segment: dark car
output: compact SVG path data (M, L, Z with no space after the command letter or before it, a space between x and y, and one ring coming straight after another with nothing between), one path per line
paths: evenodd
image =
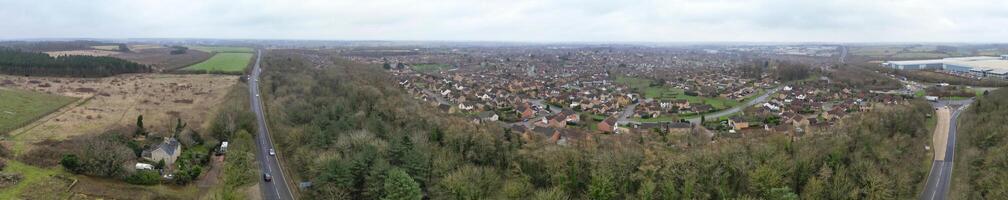
M270 174L266 173L263 174L264 181L269 182L273 179L272 178Z

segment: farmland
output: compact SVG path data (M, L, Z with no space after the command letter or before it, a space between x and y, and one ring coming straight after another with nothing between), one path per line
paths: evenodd
M185 68L182 70L199 71L231 72L242 72L248 65L253 54L249 53L216 53L214 56L207 60Z
M135 62L149 66L155 71L165 71L183 68L206 60L210 58L212 54L207 52L191 50L181 54L171 54L170 52L175 49L153 45L130 45L131 52L128 52L112 55L114 57Z
M187 46L188 48L196 50L211 53L251 53L254 51L250 48L246 47L235 47L213 46Z
M53 78L6 76L0 76L0 82L9 83L6 87L50 93L87 99L64 110L47 116L22 128L9 132L14 152L28 151L35 143L47 140L63 140L73 136L96 134L115 128L130 126L138 115L143 115L152 131L167 131L174 119L179 118L185 121L199 122L204 120L223 99L228 90L237 82L237 76L219 75L130 74L103 78Z
M21 90L0 88L0 134L17 128L23 125L31 122L54 111L67 104L76 100L75 98Z

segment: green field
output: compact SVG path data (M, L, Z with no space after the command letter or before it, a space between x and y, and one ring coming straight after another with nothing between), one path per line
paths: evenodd
M210 53L252 53L253 49L246 47L237 47L215 46L187 46L188 48L200 51L202 51Z
M732 107L740 103L735 100L718 97L713 98L709 97L689 96L681 89L665 86L651 86L653 81L648 79L642 78L623 76L615 76L615 83L625 85L640 92L646 98L651 98L657 100L669 100L684 99L692 103L703 103L711 105L715 109L724 109Z
M32 166L13 160L6 160L7 165L2 172L20 174L25 178L16 184L2 190L0 190L0 199L17 199L24 198L25 193L30 193L37 190L52 190L52 188L39 188L40 186L65 187L64 185L51 185L46 183L54 179L52 176L65 173L57 169L49 169ZM42 194L43 197L62 197L69 194L65 192L61 194L58 192L56 193ZM62 191L65 191L65 188L58 188ZM41 195L35 194L34 196L39 196Z
M63 106L76 100L76 98L53 95L28 91L0 88L0 133L4 133L13 130L38 119L58 109Z
M421 72L432 72L450 69L453 66L446 64L417 64L411 66L414 71Z
M216 53L214 56L207 60L185 68L182 70L203 71L228 72L242 72L248 65L253 55L252 53Z

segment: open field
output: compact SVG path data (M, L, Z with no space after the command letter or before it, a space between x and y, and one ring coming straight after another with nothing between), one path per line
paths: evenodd
M209 59L213 54L201 51L190 50L183 54L178 54L174 55L169 53L174 49L155 45L131 45L131 52L129 52L113 55L114 57L131 61L150 66L155 71L166 71L183 68Z
M0 76L0 82L12 83L6 86L55 94L83 98L84 100L64 108L37 121L10 132L11 139L3 142L11 144L15 153L28 151L35 143L49 139L61 140L74 136L100 133L110 129L121 127L132 127L138 115L143 115L146 128L153 132L169 131L177 117L188 122L202 122L223 99L232 86L237 82L238 76L218 75L129 74L102 78L59 78Z
M188 48L200 51L211 53L251 53L254 51L250 48L246 47L235 47L213 46L187 46Z
M66 199L71 194L66 190L70 184L69 179L60 178L55 176L67 177L69 174L57 169L42 168L29 165L13 160L7 160L7 166L2 172L21 174L24 178L16 184L0 190L0 199Z
M415 65L411 65L411 66L414 71L421 72L432 72L450 69L453 66L446 64L417 64Z
M252 53L216 53L214 56L207 60L185 68L182 70L203 71L235 72L242 72L248 65L253 55Z
M14 89L0 88L0 134L5 133L9 131L31 122L56 110L65 105L76 100L76 98Z
M732 107L740 103L738 101L721 97L715 97L717 98L694 96L686 95L684 90L666 86L652 86L652 80L641 78L622 76L616 76L615 82L637 90L646 98L651 98L657 100L669 100L684 99L692 103L704 103L710 105L715 109L724 109Z
M121 53L116 51L98 50L73 50L69 51L54 51L44 52L49 55L55 57L70 55L74 55L95 56L110 56L115 55Z
M101 45L99 46L92 46L92 48L99 50L116 51L120 50L119 49L119 46L115 45Z

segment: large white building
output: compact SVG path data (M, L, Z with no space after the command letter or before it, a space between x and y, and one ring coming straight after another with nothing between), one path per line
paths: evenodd
M959 57L939 59L921 60L889 61L882 63L882 67L887 67L904 70L932 69L941 70L949 73L979 77L992 77L1008 79L1008 55L1002 55L999 57L981 56L973 57Z

